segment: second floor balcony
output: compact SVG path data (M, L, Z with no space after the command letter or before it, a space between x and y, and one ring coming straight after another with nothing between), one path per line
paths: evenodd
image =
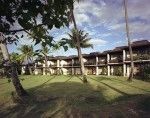
M75 62L74 61L73 66L80 66L80 62Z
M88 61L83 64L85 65L95 65L97 64L93 61Z
M99 60L98 63L98 65L103 64L107 64L107 61L105 60Z
M63 64L63 66L72 66L72 63L70 62L68 63Z
M150 54L139 54L135 56L133 54L133 60L135 61L137 61L140 60L138 61L143 60L150 60ZM128 57L124 60L129 61L131 60L130 57Z
M108 61L110 62L108 63L119 63L123 62L123 59L121 58L116 58Z

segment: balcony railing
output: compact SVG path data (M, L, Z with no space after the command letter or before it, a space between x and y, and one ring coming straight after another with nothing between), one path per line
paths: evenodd
M123 59L121 58L115 58L117 59L110 60L109 63L118 63L123 62Z
M72 66L72 63L66 63L68 64L63 64L63 66Z
M94 62L85 62L84 65L96 65L96 63Z
M57 66L57 63L52 64L49 66L53 66L51 67L56 66Z
M75 66L80 66L80 63L78 62L76 62L72 65Z
M107 61L98 61L98 64L107 64Z
M141 55L133 56L133 60L135 61L140 60L150 60L150 55L148 54L143 54ZM124 60L129 61L131 60L130 57L128 57Z

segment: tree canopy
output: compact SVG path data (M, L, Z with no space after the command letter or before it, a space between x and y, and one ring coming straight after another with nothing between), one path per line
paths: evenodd
M69 22L68 21L68 14L70 13L70 9L74 6L73 5L74 0L0 0L1 7L0 8L0 32L1 32L6 35L14 35L19 32L24 31L28 34L30 35L31 33L34 40L35 38L36 44L37 44L41 42L45 44L51 44L52 38L48 33L48 30L50 30L54 27L59 28L62 26L67 26ZM11 40L13 39L9 37L7 40ZM16 34L16 39L19 39L20 37L19 38ZM36 34L37 35L34 35L32 34Z

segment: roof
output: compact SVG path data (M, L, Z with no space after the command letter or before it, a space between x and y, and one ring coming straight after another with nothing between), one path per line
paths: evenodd
M102 52L92 52L89 54L83 54L83 57L89 57L102 56L106 56L108 52L109 53L118 53L123 51L124 50L128 50L128 46L121 46L117 47L112 50L107 50L101 53ZM139 41L132 42L132 45L131 43L132 48L136 48L146 46L150 46L150 41L146 40L143 40ZM76 55L71 55L69 56L54 56L56 57L52 56L48 56L48 60L57 60L60 59L58 60L67 59L74 59L79 57ZM40 60L42 59L38 59L36 60Z

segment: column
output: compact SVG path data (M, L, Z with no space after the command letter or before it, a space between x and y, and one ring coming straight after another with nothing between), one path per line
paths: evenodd
M56 64L57 62L56 71L57 69L57 74L60 74L60 60L57 60Z
M107 72L108 70L107 75L110 76L110 65L107 65Z
M126 56L126 52L127 51L123 50L123 75L125 78L126 74L126 66L125 62Z
M38 73L37 67L37 63L35 63L35 67L34 74L37 75Z
M125 78L126 74L126 64L123 64L123 75Z
M72 59L72 68L71 66L72 71L72 75L74 75L74 68L73 63L74 65L74 59Z
M127 65L127 77L129 77L130 73L130 65Z
M109 64L110 56L108 53L107 55L107 72L108 70L107 75L110 76L110 65L108 65Z
M98 57L96 55L96 75L99 75L98 68Z
M44 60L43 67L43 75L46 75L45 70L45 62Z
M123 62L124 62L126 58L126 53L124 49L123 51Z

